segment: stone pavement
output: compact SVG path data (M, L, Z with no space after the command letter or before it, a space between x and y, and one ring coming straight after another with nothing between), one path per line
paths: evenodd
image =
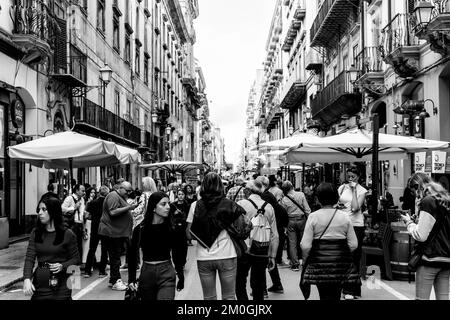
M13 284L22 280L23 274L23 268L28 241L22 241L12 244L10 244L8 248L0 250L0 291L9 286Z

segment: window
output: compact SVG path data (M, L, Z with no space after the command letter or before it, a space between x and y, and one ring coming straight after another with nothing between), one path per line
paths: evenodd
M144 82L147 86L149 82L149 58L146 57L144 60Z
M134 124L137 126L139 126L140 116L140 110L139 106L136 106L135 111L134 120Z
M125 120L131 121L131 114L132 108L132 104L131 100L127 100L127 104L126 117L127 119Z
M120 52L120 28L119 17L115 15L114 14L113 23L113 47L115 51Z
M105 0L98 0L97 3L97 29L103 33L105 32Z
M353 48L353 56L354 64L356 67L357 63L357 57L359 53L359 46L357 43Z
M54 0L54 4L53 11L55 15L55 16L61 19L65 19L65 8L64 1L62 0Z
M120 92L116 90L115 89L114 96L114 111L116 115L120 115Z
M145 113L144 118L144 130L147 131L148 131L148 115L149 114Z
M104 100L104 94L103 90L104 90L102 78L100 76L99 78L99 82L98 93L98 97L99 105L105 108L105 106L103 102Z
M136 31L136 37L139 38L140 36L140 22L139 7L137 7L136 10L136 27L135 25Z
M138 76L140 73L140 47L138 46L136 46L135 59L135 72Z
M131 45L130 36L127 31L125 39L125 43L124 58L126 63L130 64L131 52Z

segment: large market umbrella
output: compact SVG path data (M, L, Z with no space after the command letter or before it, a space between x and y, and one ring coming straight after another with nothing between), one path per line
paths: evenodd
M138 150L133 149L125 147L121 145L116 145L118 150L120 154L120 158L119 159L122 165L123 164L136 164L141 163L141 155Z
M179 172L183 174L189 171L197 169L204 169L204 165L200 163L182 161L178 161L172 160L172 161L142 165L139 167L152 170L157 170L159 169L167 171L173 173Z
M298 147L302 144L306 142L313 142L322 139L321 137L314 135L306 133L300 133L293 136L283 139L271 141L266 143L260 144L260 149L264 148L270 150L280 150L290 148Z
M293 163L308 162L325 163L348 162L363 162L372 160L373 146L373 140L372 133L362 129L354 129L341 134L322 138L315 141L303 142L301 148L291 148L286 154L286 161ZM378 152L380 161L387 160L406 159L408 153L422 152L428 150L437 150L449 148L449 142L421 139L414 137L385 134L379 133L379 147Z
M8 148L8 153L10 158L26 162L38 167L44 167L54 169L61 169L73 167L78 168L114 165L120 164L121 155L115 143L99 139L85 135L70 131L66 131L24 143Z

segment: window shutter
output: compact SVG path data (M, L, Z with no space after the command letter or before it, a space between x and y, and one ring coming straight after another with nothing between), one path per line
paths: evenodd
M54 56L54 64L56 73L67 73L67 24L66 20L62 19L56 18L57 23L59 27L59 32L57 32L56 36Z

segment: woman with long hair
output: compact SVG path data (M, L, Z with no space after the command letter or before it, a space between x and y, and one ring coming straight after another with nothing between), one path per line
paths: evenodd
M365 202L367 191L360 183L361 172L357 166L353 164L347 171L347 178L348 182L340 186L338 190L339 197L339 201L343 206L342 210L348 214L352 223L358 242L358 247L353 252L353 257L355 265L359 272L359 269L362 251L362 243L365 235L364 216L361 208ZM361 282L354 284L345 284L343 289L344 299L349 300L361 297Z
M67 281L69 277L66 270L71 266L79 265L80 259L77 244L76 236L71 230L64 227L62 214L61 203L58 198L48 197L42 199L39 203L37 209L38 218L36 226L31 233L25 259L24 272L24 281L23 292L27 295L32 296L31 300L71 300L72 290L67 287ZM34 265L37 258L38 266L33 272Z
M186 184L185 188L184 186L185 199L190 206L193 202L197 201L197 199L195 191L191 185L190 184Z
M226 229L241 215L245 215L245 210L234 202L225 197L223 184L220 176L215 173L208 173L205 177L201 186L200 195L201 199L196 202L194 214L192 220L188 219L188 223L193 223L190 226L190 232L198 242L197 249L197 264L203 292L204 300L217 300L216 283L216 275L219 274L223 300L235 300L236 275L237 267L237 254L233 243Z
M136 281L136 267L128 267L129 279L129 287L134 290L138 290L138 295L141 300L174 300L175 296L175 286L176 276L171 257L171 253L176 245L176 241L170 219L170 205L168 195L159 191L151 194L149 198L147 208L144 219L140 228L140 241L134 242L130 251L132 255L136 252L139 247L142 249L143 256L142 258L143 262L138 283ZM135 257L131 256L131 261L135 261Z
M171 204L171 208L170 213L171 223L174 233L175 241L175 245L173 249L172 256L174 262L175 268L178 277L177 290L178 291L184 290L184 267L186 263L187 253L187 246L186 229L187 225L186 221L189 211L190 206L185 199L186 195L184 189L179 189L177 193L177 198L175 202Z
M317 189L317 198L322 207L318 210L310 214L307 221L301 243L304 264L302 272L301 287L306 300L309 298L309 287L312 283L317 286L321 300L340 300L341 296L341 292L344 284L358 284L361 282L359 274L353 262L353 258L351 252L357 248L358 244L355 232L349 216L345 212L335 208L339 198L338 193L334 186L329 183L321 183Z
M416 269L416 300L429 300L432 287L434 287L437 300L449 300L450 260L450 194L441 184L434 182L426 175L422 173L416 173L411 177L409 186L415 193L417 198L420 202L418 206L418 221L416 222L407 214L402 216L402 220L405 222L408 231L416 242L415 249L413 256L417 258L413 264L409 266Z

